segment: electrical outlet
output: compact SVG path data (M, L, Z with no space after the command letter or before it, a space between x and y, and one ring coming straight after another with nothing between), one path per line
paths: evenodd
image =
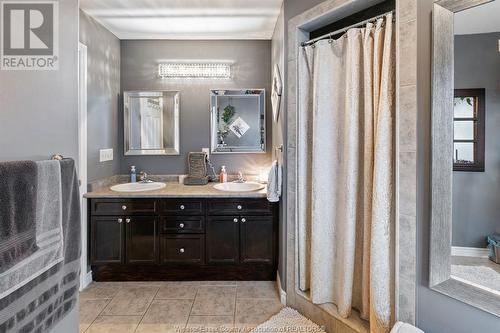
M202 148L202 152L205 152L206 153L208 158L210 157L210 148Z
M112 161L113 159L113 149L100 149L100 162Z

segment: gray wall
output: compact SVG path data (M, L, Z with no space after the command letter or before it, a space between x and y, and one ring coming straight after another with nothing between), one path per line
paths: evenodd
M37 160L49 158L53 153L60 153L67 157L71 157L78 161L78 22L79 11L77 0L59 1L59 54L60 66L58 71L6 71L0 70L0 161L31 159ZM75 308L55 327L54 332L78 332L78 312Z
M246 154L214 155L210 156L218 172L221 165L226 165L230 174L241 170L245 173L258 173L259 167L270 165L272 148L272 114L270 102L271 72L271 41L239 41L233 40L189 41L157 40L153 41L131 40L124 40L121 44L121 91L136 90L181 90L180 129L181 156L151 156L143 157L123 156L123 115L120 111L119 124L119 146L120 168L122 173L128 173L130 165L136 165L139 170L144 170L152 174L183 174L187 172L187 154L191 151L199 151L205 147L209 147L209 129L210 89L251 88L266 88L267 134L267 154ZM169 60L205 60L214 61L221 60L234 62L233 69L233 78L229 80L198 80L162 79L157 76L158 64Z
M118 148L118 110L120 91L120 40L91 17L80 10L80 42L87 46L88 67L87 98L87 114L88 138L87 142L88 166L88 182L108 177L119 173L120 156L121 152ZM114 148L114 161L99 162L99 149Z
M500 37L500 33L491 33L487 34L461 35L455 37L455 89L480 88L486 88L485 172L454 172L453 179L453 246L476 247L480 248L486 245L486 236L495 232L500 232L500 212L499 208L500 200L500 57L498 51L498 41Z
M272 43L272 69L271 76L273 76L275 64L278 66L283 83L283 90L285 91L287 87L284 80L285 65L284 58L284 11L282 6L280 14L277 20L271 43ZM285 269L286 265L285 257L286 251L286 219L284 218L286 205L284 203L286 199L286 191L282 190L282 199L279 204L280 206L280 214L279 233L280 237L279 258L279 262L278 271L283 290L286 290L286 273ZM284 143L284 134L287 114L285 108L286 95L283 91L280 104L280 114L277 122L273 122L273 142L275 146L280 146L287 147ZM273 160L277 160L283 167L284 154L273 150ZM286 187L286 182L283 182L283 186Z
M56 152L78 160L78 11L78 0L73 0L59 1L59 52L60 56L59 71L8 71L0 70L0 160L39 159L46 159Z
M460 333L483 332L497 332L500 325L500 318L443 295L428 288L429 260L430 208L430 135L431 113L431 19L433 0L418 0L418 76L418 156L417 224L417 244L418 248L417 259L417 325L427 333Z

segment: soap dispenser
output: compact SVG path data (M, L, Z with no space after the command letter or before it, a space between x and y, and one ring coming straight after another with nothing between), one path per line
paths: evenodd
M130 175L130 179L131 183L136 183L137 181L137 175L136 168L135 166L131 166Z
M226 168L227 167L223 166L222 165L221 170L219 177L219 182L222 183L226 183L227 181L227 175Z

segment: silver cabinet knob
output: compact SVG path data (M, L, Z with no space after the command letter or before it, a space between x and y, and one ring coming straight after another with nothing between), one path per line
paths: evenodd
M127 208L127 206L126 205L122 205L121 209L122 207L122 210L126 210Z
M243 223L247 222L246 221L246 218L242 218L241 221Z
M184 228L185 224L184 226L184 223L180 223L179 226L180 228Z
M126 220L126 223L130 223L131 221L130 217L129 219L128 217Z
M242 206L240 205L238 205L237 208L238 210L242 210Z
M184 205L180 205L180 209L183 210L185 209L185 206Z
M234 217L233 222L237 223L239 221L237 220L239 219L235 218Z
M117 222L118 220L118 223L122 223L123 221L123 219L122 218L118 218Z
M186 252L185 251L185 249L184 248L180 248L179 252L182 253Z

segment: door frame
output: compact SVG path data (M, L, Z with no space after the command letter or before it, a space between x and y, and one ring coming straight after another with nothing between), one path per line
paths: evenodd
M79 182L80 196L81 218L81 262L80 285L80 290L85 289L92 281L92 273L88 267L88 217L87 200L82 195L87 192L87 79L87 67L88 63L87 46L79 42L78 51L79 58L78 67L78 80L79 84L78 89L78 144L79 150L78 154L79 166Z

